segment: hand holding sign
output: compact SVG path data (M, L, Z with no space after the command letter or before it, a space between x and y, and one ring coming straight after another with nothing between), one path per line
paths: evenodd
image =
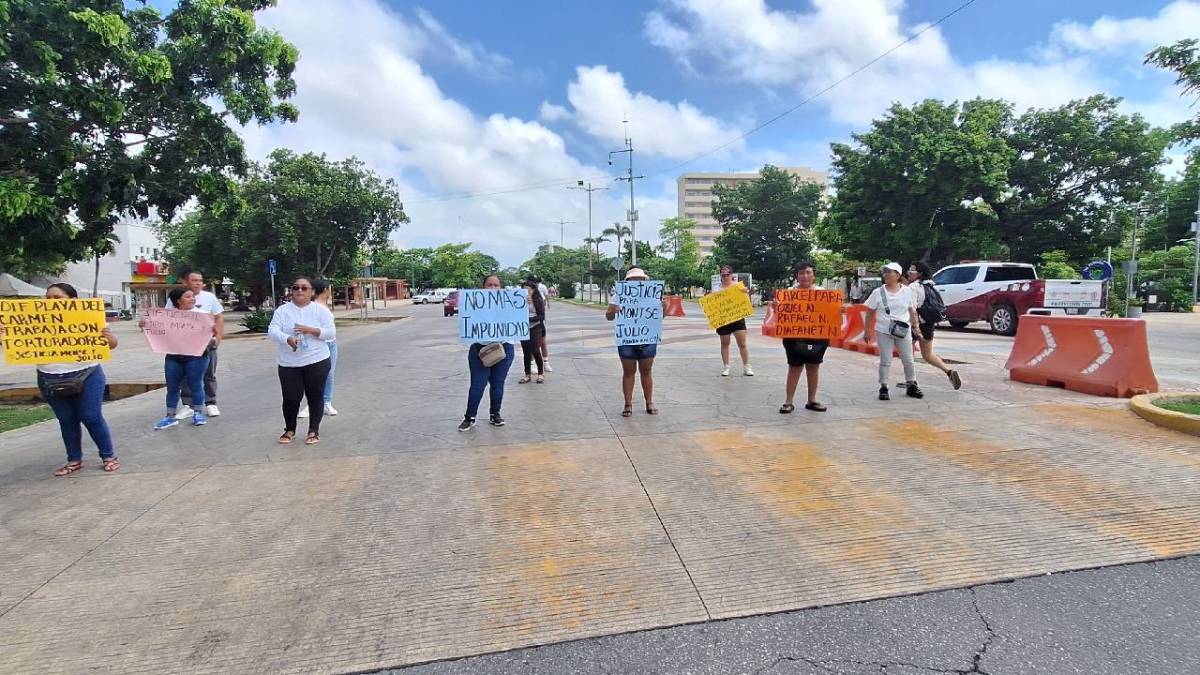
M202 312L162 308L146 309L145 318L140 323L153 353L198 356L204 354L212 337L214 321L213 315Z
M85 363L110 360L110 333L106 334L106 324L102 299L65 299L0 300L0 323L5 326L3 341L6 362L12 364Z
M487 343L516 343L529 339L530 331L528 297L524 289L469 289L460 291L459 322L459 338L464 344Z
M711 328L715 329L754 315L754 310L749 296L743 284L738 282L718 292L708 294L699 299L699 303L707 318Z
M663 313L663 293L664 281L624 281L617 283L612 301L617 308L614 335L617 346L627 346L649 344L658 344L661 340Z
M775 321L774 338L831 339L841 337L841 316L844 294L840 291L833 291L816 288L803 289L795 288L776 290Z

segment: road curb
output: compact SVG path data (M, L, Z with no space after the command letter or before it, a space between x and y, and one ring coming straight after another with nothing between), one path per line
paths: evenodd
M1130 400L1130 408L1141 417L1154 424L1193 435L1200 436L1200 416L1168 410L1155 405L1156 400L1190 396L1195 396L1182 392L1162 392L1158 393L1137 395Z

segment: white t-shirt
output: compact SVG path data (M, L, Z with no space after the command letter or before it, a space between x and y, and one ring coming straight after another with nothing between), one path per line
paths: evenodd
M301 367L322 361L330 357L329 348L327 342L336 338L336 331L331 312L319 303L311 302L302 308L288 301L275 309L268 331L268 337L277 344L277 364L284 367ZM319 336L297 336L293 328L298 324L321 328ZM294 351L287 343L288 337L296 337L301 340L301 347Z
M916 282L905 286L912 292L914 300L915 307L920 308L924 303L926 294L923 282Z
M539 293L540 293L544 302L548 304L548 301L550 297L547 286L543 283L539 283L538 286ZM532 311L532 303L531 306L531 313Z
M881 286L873 291L864 304L869 308L876 311L876 331L880 333L889 334L893 321L902 321L910 324L910 315L909 310L916 308L914 293L910 287L901 286L896 293L888 292L885 286ZM882 297L885 292L887 297L888 313L884 311Z
M208 291L203 290L196 294L194 292L195 302L194 311L198 311L214 315L223 313L224 309L216 295ZM165 307L173 309L174 306L169 297Z

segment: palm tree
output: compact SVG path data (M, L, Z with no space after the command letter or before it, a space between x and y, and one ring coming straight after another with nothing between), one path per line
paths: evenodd
M107 255L114 253L117 245L121 240L115 233L110 231L101 238L92 244L90 248L95 262L95 267L92 298L98 297L98 281L100 270L100 263L102 258Z
M605 229L601 234L603 236L612 235L616 237L617 247L617 257L622 260L622 264L624 264L622 249L622 242L623 238L630 236L632 232L630 227L623 225L616 221L613 227Z

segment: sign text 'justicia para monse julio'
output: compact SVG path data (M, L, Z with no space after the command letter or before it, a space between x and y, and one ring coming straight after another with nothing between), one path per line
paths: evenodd
M529 339L530 334L528 294L524 289L468 289L460 291L459 302L459 339L466 344L498 342L505 343L515 343Z
M109 340L102 334L106 324L103 301L97 298L83 299L48 299L0 300L0 325L4 326L3 335L5 361L10 364L83 363L110 360Z
M662 281L626 281L617 283L612 301L618 308L614 329L614 337L617 346L627 346L649 344L657 344L661 342L663 315L662 301L664 285Z

